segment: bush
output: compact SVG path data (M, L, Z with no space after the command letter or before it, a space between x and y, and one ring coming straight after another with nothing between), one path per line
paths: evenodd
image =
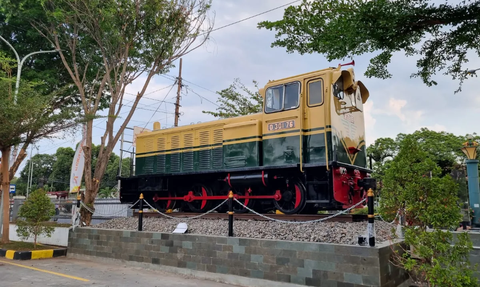
M448 175L442 177L441 170L434 161L428 158L427 154L420 149L418 143L408 136L402 142L398 156L394 159L385 174L382 193L381 210L391 212L399 209L405 214L408 225L405 229L405 248L402 253L395 252L394 261L408 271L413 278L427 286L446 287L454 287L478 286L469 262L469 253L472 248L472 244L467 233L460 233L454 242L452 233L447 229L458 227L461 217L457 194L458 187L454 180ZM429 226L434 230L426 230Z
M24 239L27 239L32 236L34 237L34 248L36 248L37 238L40 235L44 235L50 237L55 227L45 225L44 222L49 221L52 216L55 215L55 206L42 188L31 193L20 209L16 223L17 225L17 232L18 236Z

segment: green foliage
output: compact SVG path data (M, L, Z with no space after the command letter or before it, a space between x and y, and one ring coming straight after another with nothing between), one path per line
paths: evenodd
M36 154L30 159L26 163L23 169L20 173L20 177L16 180L17 188L17 195L25 195L30 167L30 163L33 163L32 185L32 189L42 188L47 189L47 185L51 191L64 191L69 190L70 176L72 163L75 151L69 147L59 147L54 155L44 154ZM101 188L112 188L118 184L116 178L118 174L119 162L119 157L113 152L110 158L103 179L102 177ZM130 159L125 157L122 161L122 176L128 176L130 172ZM93 145L92 160L96 163L100 145Z
M29 195L27 199L21 207L19 211L18 218L16 222L17 226L17 232L18 236L24 239L27 239L32 236L34 237L34 247L36 247L37 237L41 234L50 237L55 227L47 226L42 223L50 220L51 216L55 215L55 207L48 197L43 189L38 189Z
M109 187L105 187L100 189L98 194L99 198L113 198L116 191L116 190L113 189Z
M419 77L429 86L437 84L431 77L437 72L443 70L454 79L459 79L461 84L467 76L466 69L462 66L468 61L467 52L472 51L480 56L478 21L480 7L477 1L471 0L459 1L455 5L446 1L420 0L387 0L369 1L347 0L343 1L333 0L303 0L302 4L285 9L283 19L271 22L267 21L259 23L258 27L276 31L276 39L271 46L285 47L288 52L315 53L324 54L329 61L337 59L351 58L357 55L375 53L365 74L369 77L389 78L391 75L387 68L393 54L402 50L406 56L420 56L417 62L418 71L411 76Z
M382 210L393 212L399 210L404 214L409 225L405 227L405 245L413 247L413 251L407 251L403 254L397 254L396 259L406 270L412 272L419 281L428 282L429 286L477 286L473 277L468 260L469 252L472 246L467 235L459 235L458 240L453 242L452 235L447 229L456 228L461 220L461 215L455 190L459 189L454 180L448 175L442 177L442 169L428 155L421 147L413 134L404 137L400 145L399 152L385 173L383 180L382 198L380 202ZM427 231L427 227L431 227L434 231Z
M258 90L258 82L253 81L256 91L249 90L239 79L235 79L233 83L227 88L217 92L220 96L217 101L219 105L216 112L208 111L202 111L203 113L210 114L216 117L223 118L228 118L257 113L262 111L263 103L263 99Z

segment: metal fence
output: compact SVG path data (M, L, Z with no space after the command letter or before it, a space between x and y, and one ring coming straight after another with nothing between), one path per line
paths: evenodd
M129 206L125 204L121 204L119 199L96 199L94 205L95 209L91 220L97 223L116 218L129 217L133 216L133 210L129 209ZM55 206L56 213L51 220L66 223L71 223L72 215L72 208L76 203L76 199L51 199L51 201ZM18 216L18 212L26 199L14 199L10 211L11 221L15 221Z

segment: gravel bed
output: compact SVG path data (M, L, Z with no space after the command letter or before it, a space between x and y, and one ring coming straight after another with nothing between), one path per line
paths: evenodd
M366 234L367 230L367 222L322 222L302 224L296 224L267 221L239 220L234 220L234 236L239 237L298 241L319 242L357 245L358 236ZM191 220L187 221L173 220L162 218L143 218L143 230L148 231L166 233L172 233L179 222L186 222L188 226L187 234L191 234L224 236L228 235L228 220L200 219ZM115 229L122 230L137 230L138 226L138 219L132 217L128 218L119 218L97 224L91 226L94 228ZM392 226L382 221L375 221L376 243L384 242L388 240L391 234L391 230Z

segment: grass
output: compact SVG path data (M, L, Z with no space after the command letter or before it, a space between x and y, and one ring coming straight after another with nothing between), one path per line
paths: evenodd
M54 248L53 246L45 245L44 245L37 243L37 246L35 250L34 245L35 244L27 242L23 242L11 241L11 242L6 244L2 243L0 243L0 249L5 249L10 250L21 251L40 250L50 249Z
M73 225L69 223L59 223L52 221L45 221L47 222L42 222L43 227L44 226L61 227L70 227ZM11 223L16 224L16 222L15 221L11 221Z

